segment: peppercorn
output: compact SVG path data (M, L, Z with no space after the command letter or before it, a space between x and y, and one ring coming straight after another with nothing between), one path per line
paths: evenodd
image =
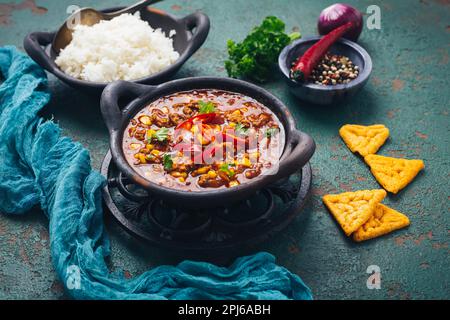
M323 85L332 85L349 83L349 82L357 77L359 73L359 67L354 65L352 61L348 57L339 55L332 54L328 52L317 66L312 72L309 80L316 84Z

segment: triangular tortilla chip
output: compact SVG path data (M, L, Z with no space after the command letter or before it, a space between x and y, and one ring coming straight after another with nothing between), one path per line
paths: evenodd
M372 126L352 125L345 125L339 129L339 133L345 143L352 152L357 152L363 157L369 154L375 154L378 150L384 143L389 136L389 129L381 124L370 125Z
M378 155L369 155L365 157L365 161L370 167L372 173L380 184L388 191L395 194L409 184L413 180L420 170L424 169L424 164L422 160L411 160L398 158L386 157Z
M397 211L382 204L378 204L376 208L372 217L362 226L356 231L353 235L354 240L359 242L377 237L391 232L402 228L408 226L410 222L407 216Z
M349 192L333 195L327 195L323 196L323 201L343 229L347 236L349 235L358 229L366 222L367 222L372 215L377 205L383 200L386 195L386 191L381 189L375 190L362 190L353 192Z

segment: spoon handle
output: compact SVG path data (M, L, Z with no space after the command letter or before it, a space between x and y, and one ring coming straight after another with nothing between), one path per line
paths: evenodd
M134 13L138 11L142 8L161 1L163 0L144 0L125 8L118 11L113 12L105 14L106 15L112 18L120 15L126 13Z

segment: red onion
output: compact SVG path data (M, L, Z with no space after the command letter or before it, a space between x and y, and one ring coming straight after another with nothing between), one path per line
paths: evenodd
M363 23L363 18L361 13L356 9L346 4L336 3L324 9L320 14L318 22L318 28L319 34L323 35L327 34L334 29L350 21L354 23L354 27L346 33L343 37L356 42L358 38L362 31Z

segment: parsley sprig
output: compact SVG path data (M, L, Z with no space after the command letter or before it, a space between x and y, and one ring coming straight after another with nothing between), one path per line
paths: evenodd
M228 75L235 78L242 77L247 78L261 82L265 82L270 78L273 65L277 60L282 49L292 41L301 37L297 31L289 35L285 33L285 23L277 17L269 16L265 18L260 26L254 28L246 38L241 43L237 43L232 40L228 40L227 45L228 49L229 59L225 61L225 65Z
M165 154L163 157L163 164L164 168L166 171L170 171L172 169L173 165L173 161L170 155L169 154Z

